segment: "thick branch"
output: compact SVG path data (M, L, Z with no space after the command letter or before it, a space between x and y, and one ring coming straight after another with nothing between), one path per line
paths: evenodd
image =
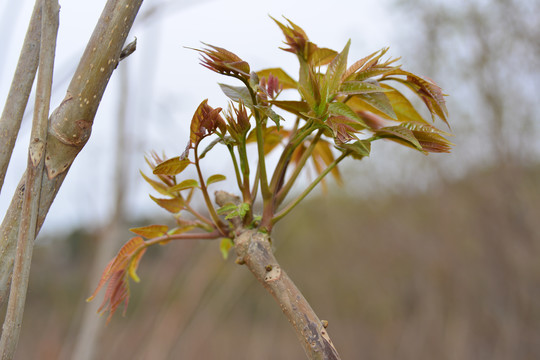
M0 193L2 188L5 176L18 133L34 80L38 65L41 31L41 6L39 1L36 2L25 38L11 85L2 114L0 118L0 153Z
M232 225L236 227L235 248L238 258L237 262L246 265L255 277L274 298L293 327L309 359L339 360L340 357L329 336L324 324L317 316L300 291L279 264L276 259L271 248L271 241L269 235L253 230L242 229L238 227L242 222L232 218ZM239 197L222 192L216 192L216 202L221 206L230 203L235 203L239 201Z
M111 75L118 62L123 45L143 0L108 0L69 86L64 100L51 116L45 159L47 174L43 175L42 190L38 218L38 231L41 226L71 164L90 136L91 128L98 106ZM5 300L12 269L20 215L20 194L15 194L0 228L0 299L0 303ZM17 189L25 188L23 179Z

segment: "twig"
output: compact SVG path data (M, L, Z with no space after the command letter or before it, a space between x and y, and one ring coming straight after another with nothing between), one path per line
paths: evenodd
M326 330L327 323L321 321L295 284L281 267L273 254L269 235L253 230L247 230L240 227L242 222L238 217L230 220L235 229L236 236L234 240L235 250L238 257L237 263L246 265L251 272L264 287L272 295L291 324L309 359L314 360L339 360L340 357ZM239 203L240 199L236 196L221 191L216 193L216 201L221 207L227 203Z
M26 176L26 186L23 203L10 295L0 343L0 353L2 359L9 360L13 358L17 345L21 327L28 284L34 241L37 229L38 215L42 178L44 167L44 157L47 140L48 121L55 53L59 19L59 5L57 0L41 0L42 16L41 43L39 57L39 68L36 92L36 103L32 127Z
M0 193L2 188L6 173L27 103L38 66L41 32L41 6L40 1L36 1L29 25L22 48L12 82L0 120L0 149Z

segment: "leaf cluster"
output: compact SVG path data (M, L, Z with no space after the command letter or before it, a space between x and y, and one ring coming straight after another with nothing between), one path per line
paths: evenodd
M109 280L106 296L109 311L113 313L121 302L127 300L129 294L128 275L138 280L134 271L147 245L185 238L222 238L220 248L225 258L234 245L233 238L240 229L251 228L270 233L275 223L286 215L319 183L324 183L325 175L330 174L339 182L343 181L337 166L345 158L362 159L370 154L372 142L387 139L427 154L431 152L449 152L452 145L446 138L449 134L424 119L407 98L395 85L408 90L422 100L434 121L438 119L448 125L448 114L442 89L431 80L401 69L397 59L385 58L388 48L380 50L348 65L349 41L340 52L318 46L309 40L304 30L289 20L285 24L273 19L285 36L285 51L295 54L300 68L296 79L278 66L253 72L248 63L227 49L205 44L204 49L196 49L201 55L201 64L212 71L239 80L239 85L220 84L222 91L231 100L226 110L211 107L206 100L202 101L191 118L189 142L181 155L165 160L153 153L147 161L157 179L141 174L144 178L162 197L151 197L155 202L174 216L178 226L172 230L160 224L131 230L140 236L130 240L108 266L96 292ZM217 207L211 201L208 186L226 178L222 174L203 175L202 161L208 152L219 146L225 147L232 163L240 197L239 202ZM287 201L290 190L309 163L318 175L300 195ZM190 204L195 191L200 191L206 204L208 215L199 214ZM272 172L267 171L266 156L280 148L279 159ZM187 167L194 167L197 179L186 179L181 176ZM258 197L262 198L262 214L254 214L253 207ZM283 92L295 92L299 100L285 100L280 97ZM248 146L256 146L256 154L248 151ZM188 221L185 213L192 214Z

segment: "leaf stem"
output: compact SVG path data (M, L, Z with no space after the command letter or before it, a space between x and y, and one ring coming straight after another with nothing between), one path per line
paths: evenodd
M146 247L151 246L160 243L164 241L179 240L209 240L218 238L224 236L220 230L216 230L210 233L186 233L169 235L165 235L148 240L145 241Z
M288 214L291 210L303 200L313 189L334 167L338 165L338 163L350 154L350 151L345 151L326 168L306 189L295 199L273 217L271 221L272 225L273 225L278 221Z
M242 179L238 165L237 158L236 160L236 155L234 154L234 150L232 146L228 144L229 145L226 145L229 151L233 164L235 172L235 175L237 182L238 187L241 189L243 188Z
M213 222L209 220L209 219L198 212L194 209L187 203L185 203L185 209L194 216L198 219L207 224L213 228L215 227Z

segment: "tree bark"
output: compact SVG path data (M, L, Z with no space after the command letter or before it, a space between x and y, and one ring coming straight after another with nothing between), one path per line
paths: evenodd
M39 207L37 234L72 162L88 140L97 109L111 75L118 63L121 50L143 0L108 0L69 86L64 100L51 115L45 159L46 172L42 178L42 194ZM21 206L20 196L25 186L22 179L20 183L0 228L0 304L5 300L12 272Z

